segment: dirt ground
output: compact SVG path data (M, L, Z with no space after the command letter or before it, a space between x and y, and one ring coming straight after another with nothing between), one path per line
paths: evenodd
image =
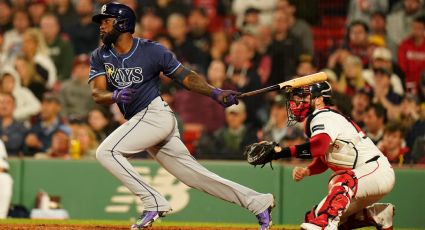
M70 225L48 224L0 224L0 230L128 230L130 226L99 226L77 225ZM246 228L228 227L224 228L222 227L218 228L214 227L201 227L197 226L191 227L187 226L181 227L183 226L159 226L147 228L147 230L225 230L256 230L259 228ZM282 228L271 228L274 230L289 230Z

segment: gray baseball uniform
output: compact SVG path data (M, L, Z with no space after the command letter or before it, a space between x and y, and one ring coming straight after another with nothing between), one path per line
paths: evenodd
M272 194L263 194L223 178L209 171L201 165L192 157L180 138L175 117L171 109L159 96L159 75L162 71L166 76L170 76L181 64L174 57L172 53L159 44L143 39L134 38L132 48L128 54L122 55L117 54L111 49L98 48L92 54L89 81L97 77L106 77L109 91L113 91L117 89L130 88L137 90L134 100L128 104L118 103L119 108L128 121L117 129L105 139L96 152L96 156L100 163L115 176L128 188L142 200L146 211L167 211L171 208L167 200L152 187L144 182L141 177L129 162L126 157L139 152L145 150L167 170L181 181L191 187L198 189L214 196L246 208L256 215L262 212L272 205L273 199Z

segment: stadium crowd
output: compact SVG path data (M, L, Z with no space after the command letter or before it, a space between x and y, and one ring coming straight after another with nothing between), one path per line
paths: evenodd
M373 0L327 1L261 0L119 0L136 11L138 19L135 35L145 39L155 40L171 50L182 63L201 74L212 86L245 92L320 71L327 73L335 95L336 108L354 119L392 162L399 164L425 163L425 6L422 0ZM97 145L120 124L125 122L116 106L102 107L94 103L87 81L90 69L89 58L90 52L100 45L98 26L91 21L92 16L106 0L97 1L87 0L0 0L0 138L4 143L9 157L61 158L66 159L94 158ZM161 96L172 106L180 121L182 139L195 157L206 159L243 159L243 147L259 140L275 141L284 145L291 145L305 141L303 132L298 126L288 127L285 96L277 92L246 98L238 105L225 109L208 97L201 97L182 88L163 75ZM328 36L323 47L324 17L332 19L328 23L341 27L343 36ZM323 10L324 3L335 4L333 11Z

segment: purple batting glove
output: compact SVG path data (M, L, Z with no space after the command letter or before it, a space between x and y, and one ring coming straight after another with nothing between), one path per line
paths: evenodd
M236 96L242 93L239 92L230 90L224 90L217 88L215 88L212 93L211 97L224 107L228 107L235 104L237 105L239 102Z
M133 99L134 94L136 93L136 89L129 88L125 88L121 90L118 90L118 89L114 91L112 96L112 100L117 103L122 103L126 104L130 103Z

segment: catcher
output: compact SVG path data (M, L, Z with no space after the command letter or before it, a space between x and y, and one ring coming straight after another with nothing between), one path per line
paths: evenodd
M305 221L301 225L301 229L351 229L366 226L375 226L379 229L392 229L392 222L394 211L394 205L375 203L391 191L395 182L394 172L388 160L365 134L352 120L340 113L330 108L332 104L331 87L328 82L321 82L306 87L287 90L287 107L290 121L305 122L305 133L309 139L306 143L298 145L282 147L272 142L262 142L253 144L247 147L245 152L248 162L253 165L264 165L276 159L293 157L307 159L313 159L312 163L306 167L296 167L293 171L293 179L300 182L304 177L319 174L331 168L335 173L330 177L328 187L329 191L326 197L310 211L305 214Z

